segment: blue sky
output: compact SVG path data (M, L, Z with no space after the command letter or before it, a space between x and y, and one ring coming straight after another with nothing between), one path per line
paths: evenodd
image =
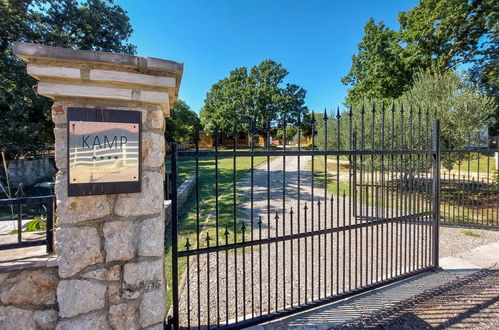
M331 109L343 103L348 88L339 81L349 70L352 56L357 50L357 44L362 39L364 23L372 16L376 21L382 20L393 29L398 29L397 16L400 11L405 11L417 5L418 0L367 0L363 1L291 0L210 0L115 0L128 12L134 31L131 42L137 46L138 55L168 59L184 63L184 73L179 96L197 112L202 108L205 96L212 84L227 76L232 69L243 66L251 67L268 58L278 61L290 72L285 82L296 83L308 91L306 103L312 110L321 111L325 108Z

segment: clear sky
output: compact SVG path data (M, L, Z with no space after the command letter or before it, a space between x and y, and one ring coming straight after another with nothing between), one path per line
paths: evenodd
M347 90L340 80L350 69L352 55L357 52L357 45L362 37L364 24L371 16L377 21L381 20L392 29L398 29L397 16L400 11L405 11L417 5L418 0L348 0L344 1L326 0L140 0L114 0L127 11L134 29L131 42L137 46L138 55L168 59L184 63L184 73L180 90L180 97L197 112L202 108L206 93L215 82L227 76L232 69L243 66L250 67L270 58L279 62L290 72L285 82L295 83L307 89L306 105L312 110L321 111L325 108L331 109L343 103Z

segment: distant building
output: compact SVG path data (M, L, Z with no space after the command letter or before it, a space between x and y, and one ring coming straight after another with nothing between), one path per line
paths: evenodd
M199 132L199 148L209 148L215 146L215 137L203 131ZM248 132L239 132L236 136L236 147L250 147L250 138ZM224 133L220 133L219 145L227 148L233 146L234 142L233 137ZM254 146L264 146L265 138L259 135L255 135L253 140Z

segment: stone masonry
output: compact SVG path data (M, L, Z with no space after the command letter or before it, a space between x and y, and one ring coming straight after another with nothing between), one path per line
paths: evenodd
M182 64L165 60L89 51L81 51L30 44L16 43L13 52L28 62L28 73L38 79L38 93L53 98L52 116L55 126L55 159L57 170L55 189L57 200L57 216L56 247L59 280L56 292L58 310L57 329L161 329L166 315L165 301L164 230L165 222L163 190L165 163L164 117L169 115L170 108L177 98L183 68ZM67 147L66 112L68 107L106 108L110 109L137 110L142 111L142 193L75 197L67 197Z

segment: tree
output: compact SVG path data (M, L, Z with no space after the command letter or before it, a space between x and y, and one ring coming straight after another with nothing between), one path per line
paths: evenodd
M283 88L282 83L289 72L281 64L271 60L266 60L248 70L244 67L237 68L230 72L229 76L215 83L207 93L204 106L200 113L202 126L209 132L213 132L217 129L227 134L237 131L250 131L252 124L256 133L265 134L268 122L272 128L282 127L284 123L288 125L295 125L298 121L298 114L305 116L308 111L305 105L306 90L295 84L286 84Z
M470 71L471 81L479 85L481 91L498 99L499 91L498 87L499 47L498 31L499 27L499 2L492 0L421 0L418 5L406 12L399 13L398 20L401 27L396 32L388 29L381 23L377 24L371 19L366 25L365 34L359 46L359 53L353 56L352 66L347 76L341 82L351 86L346 102L353 105L363 99L397 98L412 85L413 75L417 72L428 69L442 73L450 69L454 70L464 65L471 67ZM499 112L492 116L496 122L496 127L499 132Z
M348 91L347 103L354 104L365 98L378 99L391 99L399 97L407 88L411 81L411 71L407 66L404 60L404 51L402 47L399 43L397 33L387 27L381 22L377 23L371 18L366 24L364 30L365 34L358 46L358 53L352 56L352 65L347 75L341 79L343 84L352 86Z
M175 102L169 118L166 119L166 125L165 138L167 142L193 143L194 139L194 134L197 128L199 128L199 119L197 113L191 110L189 106L182 99Z
M13 41L33 42L41 44L88 50L107 51L134 55L136 47L126 42L132 33L132 29L125 11L110 0L87 0L83 1L69 0L0 0L0 111L2 119L0 123L0 144L9 158L13 158L40 151L52 145L53 141L52 124L50 116L51 100L37 96L33 88L37 81L26 74L25 63L13 54L11 47Z

